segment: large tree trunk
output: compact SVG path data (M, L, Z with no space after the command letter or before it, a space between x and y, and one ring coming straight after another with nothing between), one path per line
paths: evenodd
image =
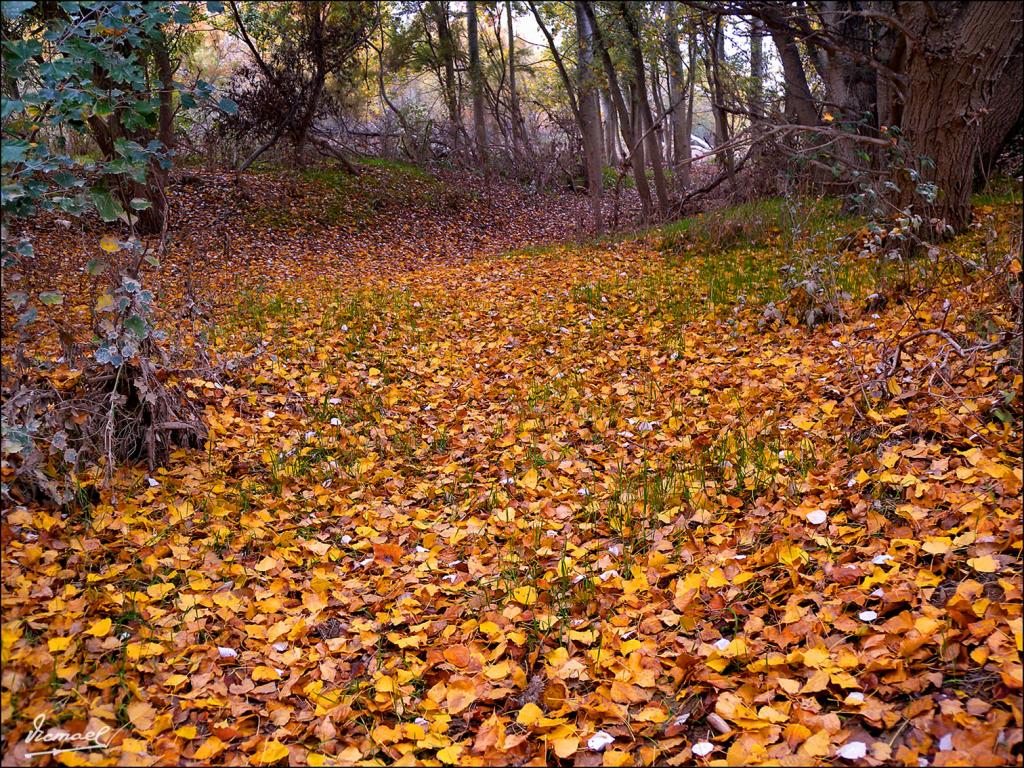
M970 221L970 199L975 166L983 147L983 130L998 130L1000 143L1017 120L1005 115L995 126L988 118L993 111L1002 112L1001 106L993 101L1004 78L1011 74L1021 53L1021 2L939 2L926 4L906 3L898 7L909 38L906 97L901 127L915 159L925 157L931 161L919 169L921 178L938 186L940 196L928 212L957 231L963 230ZM906 172L899 178L901 206L916 202L919 186ZM938 235L936 228L929 228L929 234ZM1020 101L1015 102L1019 118Z
M604 230L602 203L602 141L599 111L598 95L593 58L593 32L581 0L577 0L574 4L577 24L579 108L586 166L586 173L595 231L600 233Z
M477 23L477 5L476 0L467 0L467 18L469 65L469 71L472 100L475 140L478 157L482 163L486 163L486 145L487 141L485 120L483 78L479 54L479 43Z
M783 68L785 101L784 110L788 121L807 126L817 125L819 120L814 100L811 94L799 49L786 21L769 16L766 18L773 41L778 51Z

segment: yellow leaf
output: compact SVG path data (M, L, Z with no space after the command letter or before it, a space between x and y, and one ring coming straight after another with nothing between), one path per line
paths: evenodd
M280 674L274 669L268 666L257 666L253 671L251 677L254 682L258 682L278 680L280 679Z
M256 760L257 764L266 765L272 764L289 755L288 748L278 740L270 740L265 743L262 749L257 753Z
M800 748L800 754L810 757L821 757L829 754L830 748L830 738L827 730L820 730L805 741Z
M493 680L500 680L507 679L510 673L510 666L508 661L503 661L483 668L484 673L487 678Z
M255 570L263 572L270 571L278 565L277 560L269 556L265 556L255 567Z
M436 754L436 758L445 764L452 765L457 763L461 754L464 750L464 746L457 744L453 744L440 750Z
M632 757L630 753L625 751L612 749L605 752L603 758L603 765L607 768L615 768L632 764Z
M544 717L544 713L536 704L529 702L523 706L518 715L516 721L520 725L527 727L535 723Z
M926 552L936 555L944 554L949 552L952 543L949 537L935 537L925 542L921 548Z
M570 758L578 749L579 745L579 737L563 737L552 740L552 746L557 756L562 759Z
M655 706L650 706L645 708L635 716L635 720L643 722L662 723L668 720L669 716L662 708Z
M972 558L967 561L969 565L977 571L983 573L993 573L999 571L1001 567L998 561L991 556L986 555L981 557Z
M98 637L106 636L110 632L112 625L110 618L104 618L94 623L85 633Z
M172 689L176 689L181 686L189 680L189 678L182 674L175 674L170 676L164 681L164 685Z
M175 585L170 583L162 583L160 584L153 584L146 588L147 595L155 600L161 600L176 589Z
M99 297L95 306L96 311L101 312L108 310L113 307L114 301L113 296L108 293L104 293Z
M102 250L108 253L113 253L121 249L118 241L113 237L108 235L101 238L99 244Z
M779 561L787 565L801 564L809 561L809 556L800 546L793 544L785 544L780 547L778 555Z
M536 489L539 479L539 475L535 469L530 469L523 477L520 482L521 485L531 490Z
M221 739L216 736L210 736L196 751L193 759L202 761L207 760L217 755L225 749L226 745Z
M803 662L805 666L816 668L820 668L829 660L830 656L829 651L819 647L813 648L803 652Z
M72 639L68 637L56 637L48 640L48 648L51 653L65 650L69 645Z
M718 588L727 585L729 582L720 568L718 568L708 576L706 584L709 589Z
M805 431L810 430L814 427L815 423L814 421L804 416L798 416L791 419L793 425L800 429Z
M195 738L197 734L197 729L195 725L186 725L174 730L175 735L187 740L190 740Z
M513 590L512 595L514 600L528 607L537 601L538 595L537 590L531 586L522 586Z

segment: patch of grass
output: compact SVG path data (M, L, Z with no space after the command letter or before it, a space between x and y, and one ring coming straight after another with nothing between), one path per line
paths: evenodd
M1020 205L1024 192L1020 180L1011 177L1004 176L991 179L986 187L982 192L972 195L972 205Z
M397 334L418 344L422 334L422 322L426 314L434 310L424 305L424 301L412 295L409 290L363 288L352 292L338 292L327 305L323 319L323 326L344 332L348 341L346 353L351 354L365 346L368 337L379 335L382 340Z
M253 333L264 334L269 330L281 331L287 326L288 322L299 314L302 308L295 299L280 292L272 292L264 283L254 287L241 290L234 306L227 313L224 324L228 329L232 328Z
M802 199L797 201L781 198L770 198L746 203L728 209L701 214L666 225L661 228L662 251L668 254L701 246L720 251L742 245L791 244L796 241L809 238L813 240L820 234L832 232L840 221L840 202L834 198Z
M359 160L360 165L367 168L377 168L399 173L403 173L424 180L433 180L435 177L427 170L413 164L399 160L385 158L371 157L367 157Z

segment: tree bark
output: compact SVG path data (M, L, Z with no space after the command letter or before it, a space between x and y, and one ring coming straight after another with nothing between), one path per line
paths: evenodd
M751 81L748 104L748 108L753 115L762 116L764 112L764 83L765 71L763 49L763 22L759 19L753 18L750 25L750 75Z
M517 159L522 151L525 141L525 127L520 110L516 76L515 49L515 39L513 21L513 12L511 0L506 0L506 9L508 32L508 45L509 49L508 56L510 107L512 122L513 154Z
M903 111L902 129L916 159L924 157L931 161L920 168L921 178L939 186L939 198L929 212L959 232L970 222L970 198L975 165L986 142L996 143L996 136L983 140L983 129L996 130L1000 144L1020 116L1019 100L1008 111L1018 110L1016 120L1004 115L995 125L988 116L1004 111L993 100L1000 93L1002 80L1013 73L1021 51L1021 2L960 3L938 2L929 4L900 4L900 15L910 37L907 67L908 83ZM900 177L900 205L911 205L917 196L917 183L906 173Z
M484 103L483 77L480 63L476 0L467 0L467 23L470 85L471 89L474 126L474 135L478 159L486 165L487 153L487 142Z
M429 4L433 13L438 32L438 53L440 57L443 70L443 89L452 132L453 147L457 152L463 130L459 109L455 70L455 45L449 22L447 4L441 0L430 0Z
M641 148L635 145L633 137L636 133L620 87L617 75L590 0L584 0L584 9L590 22L596 44L608 81L608 90L618 117L619 127L626 147L630 154L630 159L637 191L640 198L643 219L650 219L653 207L649 184L646 177Z
M655 130L649 130L654 124L647 87L639 29L627 3L623 1L619 5L627 30L634 73L640 132L646 131L647 152L650 156L660 214L664 217L668 215L669 201L660 148Z
M712 96L712 110L715 123L716 147L726 147L718 156L721 160L731 187L735 190L734 158L732 150L729 146L730 134L727 114L724 107L725 102L721 63L724 56L724 33L722 27L722 16L716 16L712 27L707 36L708 57L705 61L707 77Z
M611 97L606 88L600 90L601 105L603 120L605 151L605 156L609 165L617 166L621 159L618 144L618 135L617 114L611 103Z
M577 73L579 92L579 107L588 189L591 203L594 230L600 234L604 229L602 203L602 140L599 113L598 95L593 60L593 32L581 0L576 0L574 6L576 17L578 52L578 68Z
M768 21L769 31L780 57L783 69L785 102L785 112L787 120L802 125L818 125L819 119L814 100L810 91L800 53L793 35L785 23Z
M671 116L673 154L672 159L681 187L686 190L690 183L690 132L687 117L687 105L685 100L689 85L683 74L683 66L678 33L678 7L676 2L670 0L666 4L665 14L667 62L670 79L670 98L675 107ZM692 70L687 73L687 77L692 77Z

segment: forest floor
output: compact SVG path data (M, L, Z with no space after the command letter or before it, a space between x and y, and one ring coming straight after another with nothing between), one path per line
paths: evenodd
M840 246L866 238L865 229L823 204L807 207L804 239L790 236L785 204L773 203L602 241L521 248L570 233L586 212L548 199L489 200L418 177L407 180L417 210L458 211L407 221L391 197L315 194L283 177L251 175L240 203L223 194L229 178L178 189L179 234L162 270L170 324L185 338L203 334L219 374L180 382L205 406L211 432L206 451L179 451L159 470L129 469L74 509L14 506L3 519L3 764L38 764L26 739L36 717L74 732L109 725L110 748L60 755L65 764L690 764L1002 765L1019 761L1022 736L1021 376L994 338L1009 322L998 310L1001 293L1019 277L1020 260L999 271L1021 217L1020 199L981 201L973 230L950 244L915 289L881 307L867 297L901 277ZM807 271L826 264L815 276L848 291L845 319L808 329L790 304L787 266ZM899 365L886 374L901 339L933 329L903 345Z

